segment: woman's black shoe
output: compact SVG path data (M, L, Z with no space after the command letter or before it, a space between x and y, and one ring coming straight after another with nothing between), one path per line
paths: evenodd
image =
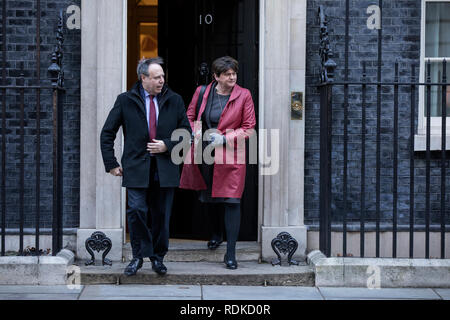
M207 242L208 249L213 250L217 249L223 241L222 240L220 241L215 240L211 240Z
M230 260L228 259L226 253L224 256L224 262L226 266L227 269L231 269L233 270L237 269L238 265L237 266L237 261L234 259Z

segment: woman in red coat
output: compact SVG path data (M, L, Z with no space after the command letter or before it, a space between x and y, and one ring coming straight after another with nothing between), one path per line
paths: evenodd
M246 172L245 155L245 139L254 132L256 122L253 101L250 91L237 85L238 62L232 58L227 56L216 59L212 65L214 81L207 86L199 109L197 109L197 104L200 97L201 86L197 88L187 111L187 115L195 136L195 141L190 151L184 164L180 182L180 188L195 190L199 190L199 200L208 206L208 214L217 222L212 224L212 240L208 242L208 247L215 250L222 241L220 225L217 221L221 207L224 209L225 225L227 240L227 251L223 259L228 269L237 269L237 264L235 254L235 249L240 227L240 202L244 189ZM200 137L203 144L198 145L198 150L203 156L201 161L194 160L194 150Z

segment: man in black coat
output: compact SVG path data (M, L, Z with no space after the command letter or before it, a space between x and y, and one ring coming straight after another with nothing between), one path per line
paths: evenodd
M144 257L149 257L152 263L152 268L159 274L163 275L168 271L163 262L164 257L168 250L169 240L169 222L175 188L179 186L179 168L171 159L171 151L178 141L171 141L171 135L175 129L186 129L190 135L191 130L182 98L165 85L164 72L161 66L162 58L153 58L140 60L137 71L139 80L130 91L120 94L108 116L101 133L101 150L106 171L115 176L123 176L122 186L127 188L128 200L127 219L133 256L132 260L125 270L125 275L134 275L142 266ZM124 139L124 148L120 166L114 154L114 140L121 125L123 129Z

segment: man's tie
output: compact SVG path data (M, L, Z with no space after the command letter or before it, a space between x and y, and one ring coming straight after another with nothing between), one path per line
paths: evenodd
M152 142L156 137L156 125L157 127L156 120L156 108L153 100L154 96L152 95L149 96L150 100L149 120L149 132L150 142Z

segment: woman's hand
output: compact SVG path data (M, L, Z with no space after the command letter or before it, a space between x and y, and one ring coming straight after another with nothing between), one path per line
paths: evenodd
M212 133L208 136L210 136L210 141L211 141L210 145L214 146L214 147L222 145L226 143L226 141L225 136L218 133Z

